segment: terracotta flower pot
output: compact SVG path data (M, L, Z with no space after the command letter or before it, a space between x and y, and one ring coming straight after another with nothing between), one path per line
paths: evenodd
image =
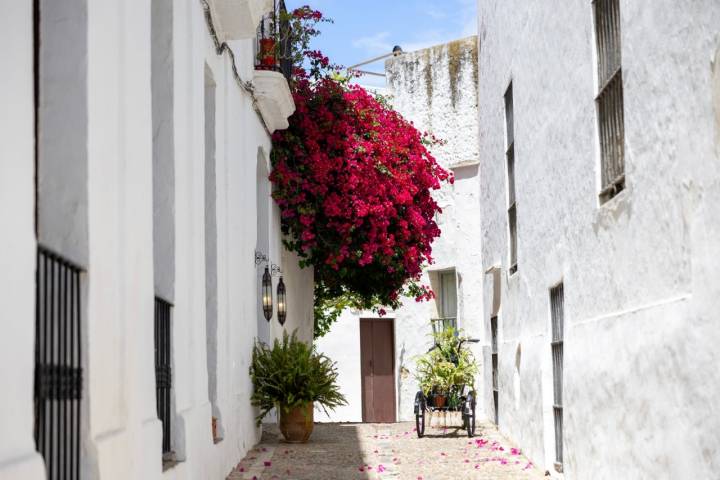
M271 67L276 66L277 62L276 57L275 47L276 43L275 39L269 38L264 38L260 40L260 62L262 66L267 67Z
M287 411L283 408L280 409L280 429L287 442L292 443L306 443L309 439L313 430L314 425L313 420L313 404L311 402L306 406L293 408Z
M436 395L434 398L434 403L436 408L441 408L445 407L447 400L447 396L443 395Z

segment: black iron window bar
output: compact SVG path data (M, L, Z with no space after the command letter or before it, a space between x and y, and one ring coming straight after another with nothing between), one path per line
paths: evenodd
M273 11L263 16L257 30L256 49L257 54L255 66L256 70L268 70L281 72L289 82L292 75L293 62L291 48L291 28L288 14L284 0L274 0Z
M624 106L622 80L620 22L619 0L594 0L593 4L595 20L596 44L598 63L598 76L599 90L596 98L600 143L601 165L601 185L600 198L603 202L612 198L625 188L624 143Z
M508 189L508 212L509 246L510 266L509 271L510 275L514 274L518 269L517 254L517 211L515 181L514 129L513 85L511 81L504 96L506 128L506 157Z
M48 480L76 480L80 478L81 406L83 379L81 340L81 269L58 255L40 247L37 253L36 286L35 368L34 389L34 436L37 449L44 459Z
M550 294L551 308L552 338L551 345L553 365L553 392L554 402L553 406L555 438L555 446L556 456L555 467L558 472L562 472L563 460L563 402L562 398L563 388L563 340L564 336L563 332L564 328L564 289L563 284L561 284L551 290Z
M155 301L154 328L155 358L156 390L156 400L158 417L162 423L162 450L164 462L170 462L174 460L172 451L171 432L172 417L171 402L172 378L171 360L171 334L172 304L156 296Z
M497 317L493 316L490 320L491 334L491 350L492 372L492 387L493 393L494 415L494 422L497 426L499 423L499 393L498 370L498 340Z

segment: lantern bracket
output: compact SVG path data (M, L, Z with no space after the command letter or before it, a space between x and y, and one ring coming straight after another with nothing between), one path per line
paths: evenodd
M255 254L254 261L255 259L255 265L258 266L262 264L262 263L266 263L269 262L269 257L265 254L257 250L256 250L254 254Z
M282 275L282 271L279 265L273 264L271 264L270 271L272 276L280 276Z

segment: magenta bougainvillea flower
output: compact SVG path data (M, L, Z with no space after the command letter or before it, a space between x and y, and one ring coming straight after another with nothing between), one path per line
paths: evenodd
M313 265L317 280L333 293L350 292L367 307L382 305L397 306L400 294L410 294L419 301L433 298L432 290L416 283L420 278L423 265L432 261L432 241L441 234L434 218L441 210L431 193L453 177L438 164L428 149L434 139L419 131L398 113L360 87L327 77L316 81L301 79L294 84L295 113L290 118L290 127L273 135L272 172L270 179L274 186L273 197L280 208L287 248L298 253L305 265Z

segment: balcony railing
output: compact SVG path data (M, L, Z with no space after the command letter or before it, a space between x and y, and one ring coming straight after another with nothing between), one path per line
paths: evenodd
M282 73L289 82L291 77L293 65L290 48L291 36L291 28L289 18L284 0L275 0L273 11L263 16L257 31L255 69L260 70L268 70Z
M457 334L457 321L456 317L443 317L439 318L431 319L431 323L434 335L436 335L451 328L453 328Z

